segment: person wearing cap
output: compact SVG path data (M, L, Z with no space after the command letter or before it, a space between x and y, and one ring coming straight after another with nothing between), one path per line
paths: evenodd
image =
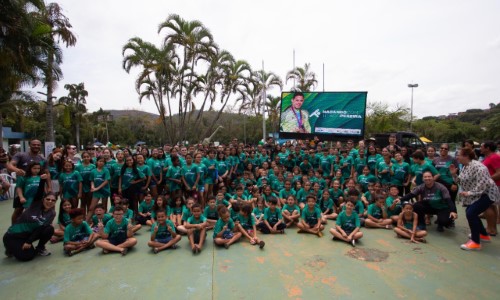
M311 133L311 126L309 122L309 113L305 110L301 109L304 102L304 94L300 92L293 93L292 103L289 107L284 110L281 115L281 128L283 132L304 133Z

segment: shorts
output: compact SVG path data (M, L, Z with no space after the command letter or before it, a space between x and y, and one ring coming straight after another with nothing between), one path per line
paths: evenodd
M83 238L79 240L71 241L72 242L85 242L89 240L89 236L87 236L83 237ZM64 244L66 244L65 242Z
M172 240L172 237L166 237L168 238L159 239L155 239L155 243L156 242L160 243L165 244Z
M128 239L125 237L123 238L113 238L115 239L110 238L108 239L110 243L116 246L121 244L125 242Z
M155 187L157 186L157 182L151 175L151 179L150 182L149 187Z
M354 230L347 229L343 229L346 234L346 235L350 235L353 231Z
M229 239L233 238L234 234L232 231L225 231L222 236L223 239Z
M198 186L197 190L200 192L204 192L205 191L205 187L203 186Z

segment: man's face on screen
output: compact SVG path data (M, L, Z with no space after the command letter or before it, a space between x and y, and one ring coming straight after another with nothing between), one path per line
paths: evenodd
M300 95L296 95L292 100L292 104L294 109L300 109L303 104L304 100L304 97Z

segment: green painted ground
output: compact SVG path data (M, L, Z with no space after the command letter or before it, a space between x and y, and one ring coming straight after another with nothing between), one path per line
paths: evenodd
M150 299L156 297L171 299L324 299L330 298L385 299L403 298L414 299L498 299L500 291L500 237L496 237L479 252L467 252L460 249L459 245L466 240L467 232L463 211L461 209L457 227L442 234L435 232L435 226L431 227L427 244L410 244L404 240L395 238L392 231L363 229L365 236L356 248L340 242L333 242L328 234L321 238L311 235L297 234L295 228L287 230L286 235L262 236L266 242L265 250L261 250L242 241L228 249L214 247L210 239L201 255L194 256L190 253L187 238L182 238L179 249L166 251L156 255L149 250L146 244L149 234L144 228L137 236L139 245L125 257L115 254L104 255L96 249L71 257L63 257L62 244L48 245L53 254L48 257L39 257L32 262L22 263L6 257L0 259L0 299L112 299ZM0 203L0 232L4 233L10 223L11 201ZM3 243L0 250L4 252Z

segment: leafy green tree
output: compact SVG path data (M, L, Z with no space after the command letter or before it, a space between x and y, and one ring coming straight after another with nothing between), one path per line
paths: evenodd
M69 110L74 120L76 137L76 145L80 150L80 128L81 118L82 114L86 112L86 98L88 95L88 91L85 90L84 82L79 84L67 84L63 87L68 91L68 95L59 99L59 102L65 104Z
M171 105L171 96L173 91L173 87L177 85L178 81L177 74L177 68L179 64L179 58L175 52L173 44L166 44L159 48L154 45L136 37L131 39L123 48L123 67L128 74L133 67L141 69L135 84L136 90L139 95L139 102L141 103L143 99L153 99L158 111L165 130L172 144L176 135L176 128L173 122L173 115ZM168 114L169 126L167 126L167 110Z
M365 135L370 136L371 134L378 133L394 131L400 131L406 129L406 119L409 114L409 110L407 108L397 107L393 110L390 110L388 104L380 102L374 102L367 105L367 114L365 122Z
M196 75L195 66L201 61L207 61L208 57L214 53L217 48L213 41L213 37L210 31L199 20L187 21L175 14L170 14L164 23L159 24L159 33L165 30L167 32L164 38L164 44L170 44L175 45L178 54L182 61L178 69L178 83L172 93L178 97L179 109L179 130L182 141L186 135L186 121L187 114L192 106L192 99L193 93L196 88L195 81Z
M43 70L43 82L46 89L46 121L47 125L46 136L46 141L55 141L53 118L53 93L56 87L56 82L62 79L62 71L60 67L63 61L62 51L59 47L59 43L63 43L67 47L76 45L76 37L71 30L72 26L70 23L68 18L63 14L60 6L56 3L49 3L45 8L39 11L39 18L48 26L50 30L47 34L46 38L52 45L46 48L46 61Z
M295 86L291 90L297 91L308 92L313 90L317 86L318 82L316 78L316 74L310 70L310 64L306 63L303 67L296 67L292 70L287 73L286 78L287 84L289 80L293 80L295 82Z

